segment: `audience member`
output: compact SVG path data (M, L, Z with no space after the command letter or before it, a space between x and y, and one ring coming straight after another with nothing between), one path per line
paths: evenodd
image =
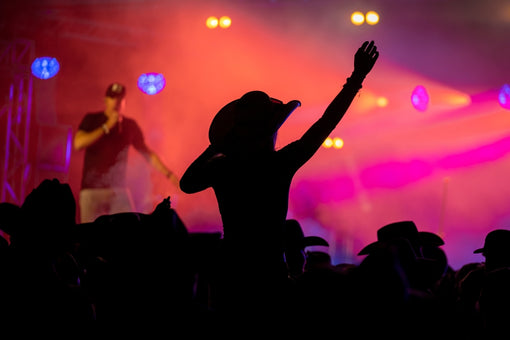
M486 235L483 247L478 249L474 250L474 254L482 254L485 259L485 267L487 271L492 271L492 270L506 267L510 267L510 230L502 229L496 229L491 231Z
M6 242L1 241L5 244L5 243L10 244L10 239L16 229L21 217L20 214L21 207L13 203L7 202L0 202L0 235Z
M387 261L388 268L392 268L395 273L394 278L399 284L388 282L386 295L391 296L394 303L400 301L401 305L396 303L397 309L392 312L400 313L400 317L404 320L408 328L420 328L427 324L426 331L432 335L439 331L446 331L449 325L444 324L445 303L444 298L437 295L437 288L446 273L448 266L446 255L440 247L445 243L440 236L431 232L419 231L414 221L398 221L385 225L377 230L377 241L369 244L362 249L358 255L381 256L381 260ZM384 287L382 279L377 285L377 289ZM366 284L371 285L371 282L360 282L361 287ZM373 269L375 275L380 268L369 267ZM396 287L400 287L401 291L391 291ZM377 319L385 324L384 318L378 317ZM380 297L382 292L376 291L376 296ZM382 305L376 300L377 305ZM391 272L387 268L385 272Z
M84 291L79 283L83 273L73 254L75 245L73 236L76 225L76 204L70 186L55 179L46 179L28 194L19 210L19 219L11 233L11 241L5 268L3 284L8 293L3 300L2 306L6 319L11 321L22 320L28 322L84 324L93 319L93 310Z
M284 228L288 207L288 197L291 183L295 174L316 152L344 116L361 87L365 78L372 69L379 55L374 42L365 41L354 55L354 70L342 89L329 105L322 116L306 131L302 137L278 150L275 147L278 130L288 117L301 103L295 99L285 104L262 91L251 91L224 106L215 116L209 130L210 144L204 152L190 164L180 181L180 187L183 192L191 194L210 188L214 190L223 224L223 255L224 275L220 287L223 293L221 300L226 304L226 310L240 312L261 309L267 314L280 315L286 303L281 301L282 287L288 278L284 258Z
M284 232L284 244L285 260L289 278L294 279L300 276L305 270L307 256L306 251L306 247L315 246L320 246L329 247L329 243L324 238L317 236L305 236L300 223L295 219L288 219L285 221Z
M482 254L485 258L483 275L481 275L481 285L479 286L478 309L484 338L493 339L500 338L502 334L506 333L510 316L510 253L510 230L502 229L494 229L486 235L483 247L478 249L474 250L474 254Z

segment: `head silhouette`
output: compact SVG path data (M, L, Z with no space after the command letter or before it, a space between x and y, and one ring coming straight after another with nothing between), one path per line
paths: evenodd
M288 117L301 103L295 99L286 104L279 100L271 97L263 91L256 90L245 93L242 97L231 102L224 106L215 116L211 124L209 132L209 139L212 144L238 144L240 141L245 142L274 141L278 130Z

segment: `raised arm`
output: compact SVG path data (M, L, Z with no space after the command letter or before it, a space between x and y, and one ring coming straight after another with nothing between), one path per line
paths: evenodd
M356 95L361 88L364 79L372 69L379 56L377 48L373 41L365 41L355 54L354 59L354 69L351 75L347 80L342 89L327 107L322 117L311 126L305 133L300 140L305 147L303 158L308 159L315 153L325 140L335 128L347 111Z

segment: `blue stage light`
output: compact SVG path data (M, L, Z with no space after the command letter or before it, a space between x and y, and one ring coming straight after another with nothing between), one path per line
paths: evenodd
M162 74L158 73L145 73L140 75L138 79L138 88L143 92L149 95L153 95L158 93L162 91L166 84L165 78Z
M504 84L501 88L498 95L498 101L501 106L506 109L510 109L510 87L508 84Z
M429 97L427 92L424 86L419 85L417 86L416 86L412 93L411 97L411 101L414 108L420 111L425 111L428 107L429 101Z
M31 67L32 74L36 77L40 79L48 79L54 77L59 71L60 67L59 63L56 58L50 57L39 57L34 60Z

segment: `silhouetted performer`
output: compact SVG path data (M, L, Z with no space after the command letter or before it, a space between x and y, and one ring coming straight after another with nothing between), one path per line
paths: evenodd
M100 215L134 211L134 207L129 189L126 185L126 176L129 146L133 146L151 165L178 186L178 178L145 143L144 137L141 129L135 120L124 115L126 104L126 87L116 82L108 86L105 96L105 107L103 111L87 113L82 120L74 137L74 150L85 150L82 179L79 199L81 220L82 223L91 222Z
M223 224L223 245L226 266L231 266L227 273L234 273L226 282L230 287L228 293L233 295L239 293L249 296L254 304L261 305L269 300L260 297L275 287L273 282L286 274L283 252L284 226L287 215L289 192L293 176L315 153L342 118L361 87L363 81L380 55L373 41L365 41L354 56L354 70L340 92L329 105L321 118L316 121L301 138L275 151L277 131L287 118L301 103L296 100L285 103L271 97L261 91L251 91L223 107L212 121L209 132L210 145L186 170L180 181L180 187L183 192L192 194L210 188L214 188ZM254 295L239 288L241 292L234 290L236 284L251 284L254 288L253 280L257 280L258 293ZM232 297L237 302L240 297Z

